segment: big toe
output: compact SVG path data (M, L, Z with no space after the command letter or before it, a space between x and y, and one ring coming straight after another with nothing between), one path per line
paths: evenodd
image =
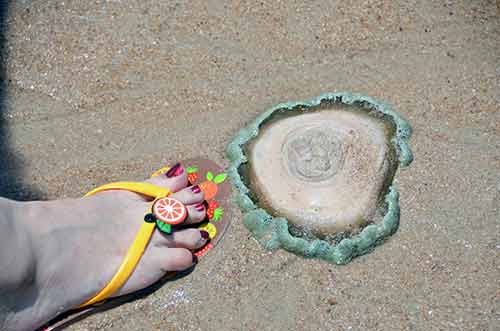
M172 192L176 192L186 187L188 183L187 173L181 163L177 163L171 167L166 167L161 169L154 173L152 177L145 182L167 188Z

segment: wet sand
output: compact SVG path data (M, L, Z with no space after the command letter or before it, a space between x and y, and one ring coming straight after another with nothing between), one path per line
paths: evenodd
M368 95L393 105L415 128L411 143L416 160L396 175L402 210L400 229L387 243L343 267L315 260L306 260L283 251L266 253L244 229L238 210L224 241L204 258L193 273L156 291L152 295L74 324L68 330L496 330L500 320L500 13L495 0L442 2L438 1L332 1L275 1L255 2L233 1L178 2L156 1L16 1L11 4L7 17L6 112L0 147L3 160L0 175L3 195L20 198L39 197L46 199L79 196L96 185L119 179L141 179L167 162L203 155L225 165L224 149L235 133L262 111L282 101L309 99L324 92L345 90Z

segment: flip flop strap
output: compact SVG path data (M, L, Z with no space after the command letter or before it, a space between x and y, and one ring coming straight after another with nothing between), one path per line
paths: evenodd
M156 223L143 222L137 234L124 259L114 276L105 287L101 290L93 297L82 304L77 308L80 308L98 303L108 298L121 288L126 282L134 271L144 252L155 229ZM126 190L141 194L156 199L166 197L171 193L168 189L147 183L133 182L117 182L101 186L87 193L85 197L90 196L99 192L111 190Z
M167 189L153 184L141 182L115 182L100 186L89 192L85 196L85 197L93 195L99 192L111 190L126 190L130 191L151 197L155 198L159 198L168 196L171 192Z

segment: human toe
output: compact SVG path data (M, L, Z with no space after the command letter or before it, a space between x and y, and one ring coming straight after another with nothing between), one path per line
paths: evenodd
M146 180L146 182L167 188L172 192L176 192L186 187L188 182L187 174L183 167L181 163L177 163L171 167L162 168L154 174L152 178Z
M195 255L189 250L184 248L167 248L167 251L164 251L162 255L158 258L158 264L164 272L175 271L182 271L187 269L191 267L197 263L197 259Z
M206 244L209 239L209 234L207 231L195 229L182 229L184 230L175 231L170 235L166 235L166 241L163 241L162 244L172 248L183 248L191 250L195 250L201 248Z

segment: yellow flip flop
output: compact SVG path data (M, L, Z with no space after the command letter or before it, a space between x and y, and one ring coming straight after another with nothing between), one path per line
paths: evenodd
M165 233L169 233L174 230L172 226L178 223L183 218L182 214L170 224L164 222L170 220L165 219L161 220L162 216L158 208L154 208L157 203L159 207L168 205L166 204L160 205L160 200L171 199L169 189L152 184L140 182L116 182L101 186L89 192L84 196L90 196L99 192L111 190L127 190L150 197L152 201L150 209L145 212L144 221L126 255L114 276L105 287L92 297L77 307L56 317L37 330L46 331L58 329L94 312L102 307L106 308L105 302L112 304L115 298L107 300L119 290L131 276L140 260L156 228ZM207 203L207 211L206 220L194 226L209 233L209 240L206 245L192 253L199 258L212 249L219 243L230 224L232 208L228 208L231 202L231 185L227 182L225 173L211 173L217 169L221 169L218 165L209 159L198 158L183 161L188 165L185 169L187 176L190 185L198 185L203 192ZM165 173L171 168L165 167L153 173L152 178ZM177 272L172 272L164 276L168 278L175 276Z
M76 308L82 308L102 303L120 289L130 277L140 260L156 228L169 235L172 230L172 226L182 223L187 215L187 210L181 202L168 196L172 193L168 189L153 184L141 182L115 182L98 187L84 195L87 197L103 191L116 190L125 190L137 193L152 198L151 208L146 213L141 226L124 259L113 277L104 288ZM220 185L227 177L224 173L214 176L206 167L187 167L189 184L195 184L197 176L193 171L205 170L207 174L199 184L208 200L207 221L198 225L199 229L209 232L209 243L193 254L198 257L202 256L220 240L228 225L227 216L220 220L224 210L214 198L217 192L221 190ZM167 172L171 168L165 167L153 173L151 177L159 176ZM214 166L213 162L205 160L210 168Z
M144 252L157 225L157 221L151 212L146 214L144 221L141 226L122 263L113 277L106 286L90 299L81 304L78 308L81 308L101 302L113 295L119 289L123 286L133 272ZM153 198L153 206L160 200L169 196L171 192L167 189L156 185L140 182L117 182L101 186L87 193L85 197L93 195L99 192L111 190L125 190L137 193Z

